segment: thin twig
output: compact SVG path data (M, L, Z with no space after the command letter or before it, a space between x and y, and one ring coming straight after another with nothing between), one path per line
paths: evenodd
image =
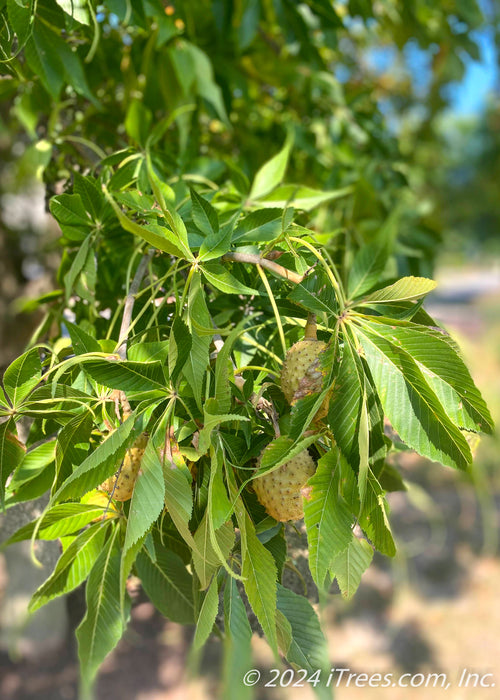
M127 341L132 319L133 310L137 294L150 261L154 254L154 250L150 250L141 260L136 271L125 300L123 316L119 335L118 346L116 351L122 360L126 359L127 351Z
M300 275L272 261L255 254L251 254L235 252L230 252L221 257L222 261L231 261L258 265L296 284L300 284L306 275Z

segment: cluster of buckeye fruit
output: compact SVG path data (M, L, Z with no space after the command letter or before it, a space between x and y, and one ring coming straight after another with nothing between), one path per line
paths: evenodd
M302 490L310 477L314 474L316 467L314 460L306 448L276 469L254 479L252 485L258 499L268 514L278 521L300 520L304 514L303 509ZM301 398L321 391L324 373L320 360L321 354L327 347L324 342L316 339L316 329L307 325L304 339L294 344L287 353L281 373L281 388L287 401L292 405ZM86 502L107 507L103 517L113 517L113 509L109 509L111 500L123 502L131 499L148 439L147 434L142 434L127 451L122 464L115 474L104 481L98 489L87 495ZM314 421L319 421L327 415L329 399L328 395L316 414ZM258 459L258 467L260 466L266 447Z
M300 520L304 515L302 492L308 480L316 470L315 462L306 448L276 469L254 479L252 485L258 499L268 514L278 521ZM324 373L320 362L321 355L327 347L325 343L316 339L314 330L306 326L306 337L292 346L286 355L281 374L281 389L288 402L292 405L299 399L321 391ZM327 415L329 400L327 396L315 416L314 422L319 421ZM265 448L258 460L258 468L267 449Z

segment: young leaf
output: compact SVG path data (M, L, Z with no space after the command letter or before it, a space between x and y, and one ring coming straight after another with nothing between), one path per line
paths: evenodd
M160 548L156 552L156 558L154 562L147 548L143 548L136 560L136 569L146 593L154 605L164 616L173 621L183 624L194 623L194 608L192 590L192 579L180 557L170 551Z
M289 156L293 143L293 138L288 136L281 151L263 165L256 174L250 192L249 198L253 200L261 198L272 190L283 181L286 170Z
M218 594L217 577L214 576L203 601L196 625L195 635L193 641L193 651L195 652L201 649L208 639L212 631L218 611L218 606L219 598Z
M349 544L354 520L345 503L339 495L339 484L342 456L338 448L333 448L319 460L316 473L309 479L308 485L311 489L310 493L304 500L304 510L309 548L309 567L313 578L319 589L323 588L327 573L335 556L346 549Z
M119 527L116 527L114 532L102 550L90 573L86 587L87 612L76 631L83 689L88 693L92 685L99 667L106 656L116 645L122 636L126 625L121 613L120 602L119 579L120 567Z
M335 556L331 565L331 575L337 579L341 593L344 598L351 598L356 591L360 583L363 574L370 564L373 557L373 549L365 539L359 539L352 533L352 539L347 548L342 552Z
M198 407L203 408L201 399L205 375L209 361L209 349L211 341L210 337L197 334L192 325L197 323L204 327L212 327L212 321L206 303L205 293L202 286L200 276L198 272L193 278L189 292L188 307L188 321L192 336L192 347L182 371L192 390Z
M52 574L35 592L29 604L29 611L32 613L56 597L70 592L82 583L87 577L102 550L108 523L99 522L86 529L72 541L60 557Z

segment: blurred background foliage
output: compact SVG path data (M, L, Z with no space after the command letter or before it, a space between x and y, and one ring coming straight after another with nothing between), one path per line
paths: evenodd
M157 168L171 184L183 177L218 188L229 174L244 183L293 134L295 142L286 180L322 190L353 186L355 196L323 206L307 219L346 268L356 248L373 239L384 223L396 232L394 274L436 275L444 281L430 311L457 334L476 379L499 420L500 319L498 302L500 119L499 73L500 9L497 0L305 0L179 0L175 2L110 0L102 4L83 0L39 0L33 23L31 0L0 0L0 371L22 351L50 303L62 251L58 228L46 211L46 199L71 187L71 171L90 172L101 158L121 149L133 158L119 171L124 183L141 167L146 138L156 126L171 122L157 149ZM376 630L388 628L393 663L428 663L433 643L447 664L458 658L450 643L455 639L470 652L463 634L448 624L454 618L469 626L472 645L495 623L495 607L500 568L488 558L498 554L498 439L480 445L475 475L452 474L403 456L401 467L415 487L392 502L395 531L404 547L394 566L380 561L351 606L332 613L337 626L331 633L332 649L342 648L346 665L356 660L361 670L384 670L373 649L379 637L350 638L349 616L368 616ZM155 637L148 659L162 637L180 675L186 660L175 657L186 643L147 618L143 610L133 629ZM462 607L447 602L436 612L429 600L453 595L468 579L473 597L461 596ZM117 687L112 664L100 683L102 697ZM404 590L410 580L424 601L421 605ZM130 676L120 697L137 692ZM120 666L127 669L127 648L122 646ZM491 639L491 660L498 651L498 640ZM10 33L7 18L16 29L17 37ZM491 287L497 296L480 296ZM49 682L46 697L56 697Z

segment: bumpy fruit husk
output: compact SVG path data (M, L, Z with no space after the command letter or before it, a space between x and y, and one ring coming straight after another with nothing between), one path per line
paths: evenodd
M100 488L112 495L113 499L119 501L126 501L131 498L139 472L143 455L149 438L143 433L127 451L121 467L114 475L101 484Z
M294 344L287 353L281 374L281 387L287 401L291 404L302 398L321 391L325 371L321 368L320 356L327 346L323 341L312 339L304 339ZM315 416L315 421L325 417L328 411L329 398L328 395Z
M316 467L315 463L308 451L304 450L277 469L253 480L252 485L259 501L265 508L267 513L278 521L300 520L304 515L301 489L305 486L308 479L314 474ZM262 458L262 454L259 460L259 465Z

